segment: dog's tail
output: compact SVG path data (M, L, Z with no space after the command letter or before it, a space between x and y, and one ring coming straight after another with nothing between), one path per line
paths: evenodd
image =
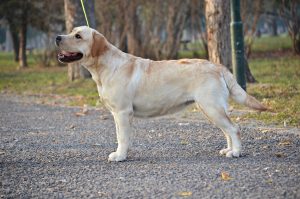
M238 84L231 73L224 67L222 70L224 79L228 88L231 97L238 103L249 107L256 110L263 111L265 111L269 109L263 105L256 99L252 96L248 95Z

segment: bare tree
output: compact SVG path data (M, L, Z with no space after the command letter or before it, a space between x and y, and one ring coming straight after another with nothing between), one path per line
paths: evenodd
M22 1L12 0L5 0L0 2L0 18L5 18L8 23L10 30L12 34L13 44L15 56L15 61L19 61L19 66L20 68L27 67L26 50L26 36L27 32L28 14L28 10L32 8L32 3L27 0ZM16 8L14 12L11 11L10 7L12 7Z
M167 58L177 58L177 54L180 44L180 42L182 35L187 15L186 15L188 7L188 1L173 1L175 0L167 2L169 3L167 17L167 29L166 27L167 35L167 40L164 46L163 47L163 52L162 52L166 59Z
M255 40L257 25L261 15L263 11L263 7L261 4L261 0L244 0L242 1L241 2L241 16L243 23L244 34L245 40L245 53L247 58L249 58L251 53L252 53L252 46Z
M207 33L205 27L205 18L204 5L205 7L204 1L194 0L192 0L190 6L190 18L189 20L191 24L192 30L192 34L195 38L196 39L195 40L199 38L194 36L197 35L201 36L199 37L201 41L203 48L203 49L205 52L206 59L209 59L208 54L207 37Z
M0 19L4 19L6 20L10 30L12 37L13 46L14 54L14 59L16 62L19 61L19 25L20 19L19 8L20 2L16 1L6 0L2 0L4 1L0 1ZM17 10L15 12L11 12L10 8L13 7Z
M60 9L62 5L60 0L45 1L33 0L26 0L22 1L16 0L2 0L0 3L0 19L4 19L7 23L11 32L12 36L14 53L14 57L15 61L19 61L20 69L27 66L26 48L27 40L27 31L28 25L36 29L41 31L46 32L50 29L50 26L55 25L62 22L60 14L62 9ZM48 11L49 7L53 7L52 11L52 12ZM10 10L14 7L14 11ZM53 44L53 38L51 42Z
M29 4L27 0L23 0L25 1L22 1L21 18L21 24L19 34L19 42L20 40L19 49L19 67L22 68L29 66L27 65L26 48L26 39L27 33L28 15L28 4Z
M261 0L245 0L241 1L241 17L243 22L245 46L245 70L247 82L253 83L257 82L255 78L251 72L248 62L248 58L249 58L252 52L252 47L256 37L256 31L258 22L260 17L262 13L263 6L261 4Z
M79 26L86 25L86 21L82 10L80 1L76 0L64 0L65 15L67 32L71 32L74 27ZM75 79L82 78L87 78L91 77L90 73L83 67L78 63L70 63L72 64L68 64L68 77L70 81L74 81ZM94 8L93 3L94 5L94 0L90 0L88 1L84 1L86 5L86 8ZM87 14L94 13L89 9L88 11L87 9ZM89 20L95 20L95 18L93 18L89 17Z
M206 19L207 39L209 55L209 59L213 62L222 64L229 68L231 67L231 54L230 31L230 0L205 0L205 11Z
M142 47L141 26L140 24L138 12L139 2L138 0L132 0L130 1L123 1L123 6L124 10L126 10L125 14L126 28L125 32L126 31L128 50L129 53L139 56L144 56L144 48Z
M293 47L294 53L300 55L300 4L299 0L282 0L281 6L280 9L280 13L282 17L285 21L287 25L289 34L291 38L293 43Z
M16 24L14 19L11 18L7 18L8 23L12 38L14 54L14 59L17 63L19 60L19 40L18 29L17 24Z
M96 3L96 7L101 7L96 15L100 16L100 31L113 43L122 49L138 56L156 59L176 58L180 45L180 41L185 23L187 18L187 13L190 1L174 0L161 1L157 0L150 1L144 0L134 0L130 1L126 0L112 0L110 1L104 0Z
M125 10L124 4L127 3L123 0L103 0L99 1L95 2L96 11L95 15L98 20L98 24L97 28L109 41L113 43L119 48L122 50L127 52L127 46L126 37L125 24L126 22L124 8Z
M56 57L57 51L54 45L53 39L57 34L62 32L65 28L64 23L65 25L64 14L64 2L60 0L52 0L50 1L44 1L40 2L36 5L41 12L41 17L37 17L42 19L43 20L38 20L34 23L38 23L40 24L36 24L39 30L40 30L46 34L45 42L46 48L39 50L38 56L35 56L36 61L39 66L56 66L60 64L57 59Z

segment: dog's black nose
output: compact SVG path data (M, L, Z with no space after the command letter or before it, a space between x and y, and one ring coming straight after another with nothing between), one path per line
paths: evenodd
M61 36L57 36L56 39L56 44L58 47L60 40L61 42L62 38Z

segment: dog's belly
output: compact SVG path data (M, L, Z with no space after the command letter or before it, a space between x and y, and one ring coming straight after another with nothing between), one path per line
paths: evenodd
M193 99L184 99L186 100L168 101L163 102L163 101L157 102L159 101L153 102L155 101L150 102L146 100L144 102L136 101L133 104L134 117L141 117L143 118L160 116L174 113L182 110L195 102Z
M195 102L195 92L197 83L191 79L185 78L179 80L179 77L175 75L172 77L163 78L166 76L161 75L160 78L154 78L153 80L145 78L140 84L136 92L133 101L134 116L138 117L151 117L160 116L177 112L183 109L189 105Z

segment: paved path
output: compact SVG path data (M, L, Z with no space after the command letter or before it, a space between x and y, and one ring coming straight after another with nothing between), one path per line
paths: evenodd
M292 131L271 129L263 131L252 125L242 125L242 136L244 147L244 156L235 160L219 156L218 152L225 144L225 140L220 130L216 128L205 120L193 120L188 116L180 117L169 117L145 120L135 120L134 125L136 130L134 142L127 161L119 163L108 163L107 157L116 147L116 139L112 117L104 110L89 110L87 114L82 116L75 115L82 109L76 108L41 105L26 101L21 98L4 95L0 95L0 192L1 198L179 198L183 197L190 198L300 198L300 141L297 128ZM222 172L226 172L230 177L222 179Z

